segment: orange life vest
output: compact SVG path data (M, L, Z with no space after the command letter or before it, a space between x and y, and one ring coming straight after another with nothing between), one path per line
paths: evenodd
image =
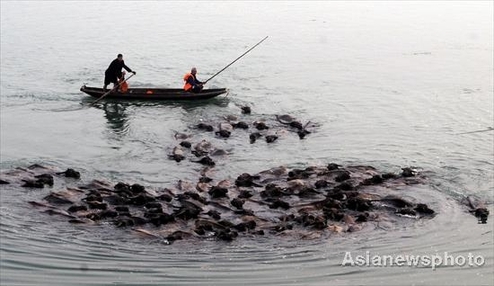
M125 93L127 92L128 88L128 84L126 81L120 84L120 92Z
M189 83L188 84L188 79L191 77L195 78L194 77L191 73L187 73L184 77L184 81L185 81L184 85L184 89L185 91L189 91L191 90L193 86Z

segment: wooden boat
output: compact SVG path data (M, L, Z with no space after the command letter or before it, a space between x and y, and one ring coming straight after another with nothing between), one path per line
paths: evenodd
M196 100L212 98L227 92L227 88L208 89L204 89L200 92L196 93L191 92L187 92L182 89L178 88L129 88L125 93L119 92L112 92L106 95L105 98L122 99L152 100ZM99 98L109 91L102 88L90 87L83 85L80 90L85 93L95 98Z

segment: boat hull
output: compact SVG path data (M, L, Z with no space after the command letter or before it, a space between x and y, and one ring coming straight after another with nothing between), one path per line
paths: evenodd
M212 98L222 94L227 93L227 88L205 89L200 92L196 93L184 91L183 89L157 88L129 88L126 93L118 92L112 92L106 95L104 98L142 100L199 100ZM95 98L99 98L109 91L101 89L103 88L89 87L83 85L80 90L81 91Z

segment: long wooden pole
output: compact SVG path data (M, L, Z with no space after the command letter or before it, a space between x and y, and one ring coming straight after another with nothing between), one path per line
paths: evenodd
M119 84L115 86L110 90L104 94L99 98L90 104L92 106L96 103L98 102L112 92L116 89L118 89L123 82L125 82L133 76L135 74L133 74L131 75L119 83Z
M244 53L232 62L222 69L205 81L204 84L205 84L210 80L216 76L230 66L245 55L269 37L267 36L259 42Z

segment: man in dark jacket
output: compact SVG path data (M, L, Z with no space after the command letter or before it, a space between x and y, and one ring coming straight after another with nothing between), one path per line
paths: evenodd
M114 86L118 85L118 79L122 77L122 68L124 68L129 72L133 72L131 73L136 74L136 72L131 70L128 66L125 65L122 54L118 54L116 59L111 62L111 63L105 72L104 86L103 89L106 90L107 85L113 82Z

